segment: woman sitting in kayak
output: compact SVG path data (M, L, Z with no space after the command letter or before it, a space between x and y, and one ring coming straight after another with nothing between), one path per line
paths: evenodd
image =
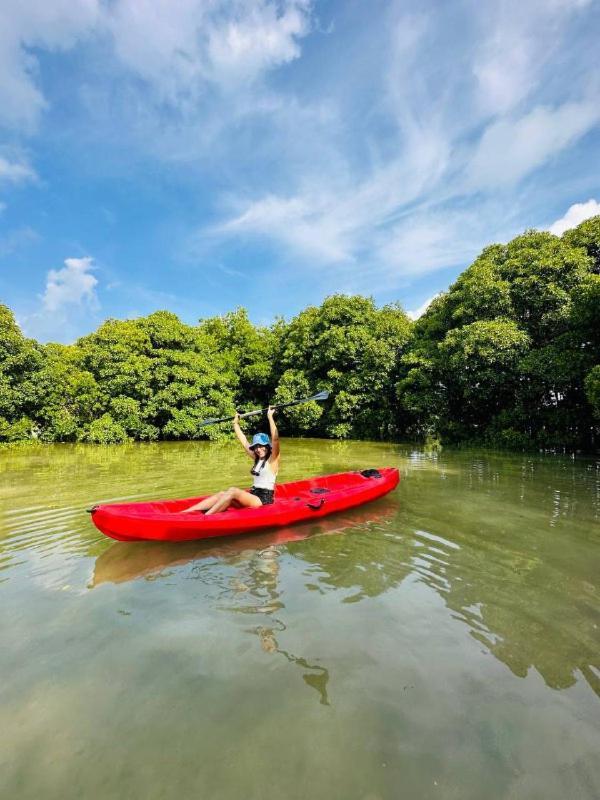
M250 491L233 487L208 497L183 512L203 511L207 516L218 512L225 511L229 506L256 508L273 503L276 478L279 467L279 460L280 452L278 431L273 418L274 410L270 406L267 413L270 429L270 437L264 433L256 433L250 445L239 425L239 414L236 413L233 423L235 433L242 446L254 463L251 473L254 477L253 485Z

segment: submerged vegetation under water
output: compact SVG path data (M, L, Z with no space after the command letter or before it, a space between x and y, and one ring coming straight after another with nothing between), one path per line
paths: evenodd
M384 440L414 437L518 448L536 447L596 450L600 431L600 217L592 218L559 237L546 232L529 231L504 245L489 245L420 319L413 323L397 303L378 308L369 297L333 295L317 307L308 307L290 321L278 320L269 327L252 325L244 308L188 326L165 310L134 320L107 320L96 331L69 345L39 343L24 337L7 306L0 306L0 442L22 441L115 443L130 440L221 438L229 435L229 427L199 427L201 420L308 395L319 388L331 390L327 404L310 403L287 410L279 425L285 435Z

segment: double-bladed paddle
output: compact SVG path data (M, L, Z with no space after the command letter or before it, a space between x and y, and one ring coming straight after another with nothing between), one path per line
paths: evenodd
M276 409L280 409L297 405L313 401L323 401L328 399L330 393L326 390L324 390L310 397L304 398L281 404L272 405L271 408ZM235 416L220 418L210 418L198 423L198 427L210 425L233 420ZM261 414L267 411L269 408L263 408L239 414L239 418L243 418Z

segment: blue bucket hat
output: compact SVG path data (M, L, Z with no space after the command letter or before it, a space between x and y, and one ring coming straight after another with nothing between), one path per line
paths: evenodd
M271 442L269 436L264 433L258 433L253 436L252 444L250 445L250 449L253 449L258 446L271 446Z

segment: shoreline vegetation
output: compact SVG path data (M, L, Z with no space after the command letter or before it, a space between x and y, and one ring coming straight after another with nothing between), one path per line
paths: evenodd
M600 219L599 215L558 237L546 232L528 231L506 244L489 245L446 291L433 301L423 316L413 323L397 303L378 308L370 297L331 295L318 307L308 307L289 321L278 319L269 327L252 325L244 308L188 326L167 310L136 319L108 321L71 345L41 344L23 335L8 307L0 304L0 443L37 442L85 442L107 444L135 441L198 439L218 441L231 437L231 425L198 426L203 419L289 401L326 388L332 393L328 401L289 408L278 420L282 435L384 441L413 439L498 448L598 452L600 437Z

